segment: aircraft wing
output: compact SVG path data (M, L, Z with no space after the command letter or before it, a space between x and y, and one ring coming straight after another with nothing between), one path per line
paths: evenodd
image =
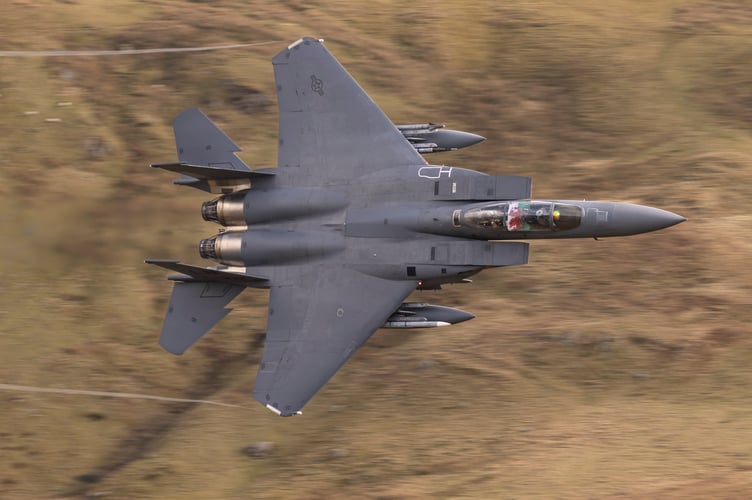
M288 273L293 285L271 286L266 340L253 394L255 398L274 412L286 416L295 415L306 403L386 320L416 287L416 282L386 280L374 277L341 266L326 265L310 268L300 267Z
M425 161L396 127L319 40L304 37L278 54L273 61L279 108L279 126L278 171L288 173L287 182L303 185L329 185L343 183L381 169L410 165L424 165Z

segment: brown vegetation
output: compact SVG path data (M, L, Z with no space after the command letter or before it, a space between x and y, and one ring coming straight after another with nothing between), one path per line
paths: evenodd
M3 50L181 47L279 40L277 45L206 53L66 58L0 58L0 383L134 393L223 401L243 408L147 400L0 391L0 498L45 498L93 494L116 498L414 498L437 497L500 498L739 498L752 496L751 252L752 148L752 12L746 1L573 2L417 1L323 2L16 0L3 5ZM688 216L688 222L664 232L619 240L535 242L527 267L486 271L473 283L415 296L423 300L472 310L478 319L455 327L423 332L379 331L307 407L302 418L277 419L250 397L265 323L266 293L247 291L236 302L236 311L183 358L164 353L156 342L170 288L163 272L141 264L146 256L198 261L196 242L217 229L197 214L205 194L172 185L170 175L147 168L147 163L175 159L170 120L184 108L198 105L244 148L243 158L254 167L276 164L276 104L270 58L285 45L303 35L319 36L396 123L436 121L489 138L474 148L429 159L495 173L533 175L536 197L615 199L655 205Z

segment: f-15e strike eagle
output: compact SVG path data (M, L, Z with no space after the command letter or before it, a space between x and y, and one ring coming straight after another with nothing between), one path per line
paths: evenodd
M302 38L273 57L279 112L278 167L252 170L234 154L240 149L197 109L187 109L173 121L179 162L151 165L182 174L175 182L221 196L202 205L202 217L226 227L219 234L199 242L200 257L218 262L218 267L198 267L170 260L145 261L179 273L168 277L175 282L159 342L169 353L182 354L231 310L225 308L245 287L270 289L267 334L253 394L263 405L281 416L295 415L379 327L440 327L474 318L472 314L454 308L403 302L415 289L438 289L444 284L464 281L485 268L527 264L529 243L508 240L625 236L657 230L686 220L665 210L625 203L531 199L531 178L514 176L493 176L462 168L428 164L420 154L466 147L484 138L470 133L446 130L433 124L395 126L317 38Z

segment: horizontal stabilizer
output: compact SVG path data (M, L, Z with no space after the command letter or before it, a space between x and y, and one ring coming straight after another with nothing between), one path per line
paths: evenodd
M182 174L196 179L207 180L221 180L261 178L276 175L272 172L264 171L238 170L221 166L209 166L195 165L179 162L163 163L151 164L151 167L158 168ZM184 183L180 179L177 183Z
M159 342L164 349L173 354L182 354L232 310L225 308L245 287L226 283L184 282L179 282L174 285L160 337Z
M176 281L226 283L247 287L265 288L269 286L269 281L266 277L255 276L228 271L183 264L176 260L146 259L145 263L159 266L182 274L175 276L170 276L169 279Z

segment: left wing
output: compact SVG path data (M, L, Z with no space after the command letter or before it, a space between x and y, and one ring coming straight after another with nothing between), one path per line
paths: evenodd
M289 175L287 182L302 185L326 185L330 183L347 183L353 179L385 169L410 165L424 165L425 161L390 120L319 40L306 37L294 43L273 58L273 63L278 96L279 122L278 173Z
M324 265L311 268L302 267L289 270L292 285L271 287L266 342L253 394L256 399L273 411L283 416L295 415L306 403L386 320L416 287L416 281L391 281L370 276L340 266Z

